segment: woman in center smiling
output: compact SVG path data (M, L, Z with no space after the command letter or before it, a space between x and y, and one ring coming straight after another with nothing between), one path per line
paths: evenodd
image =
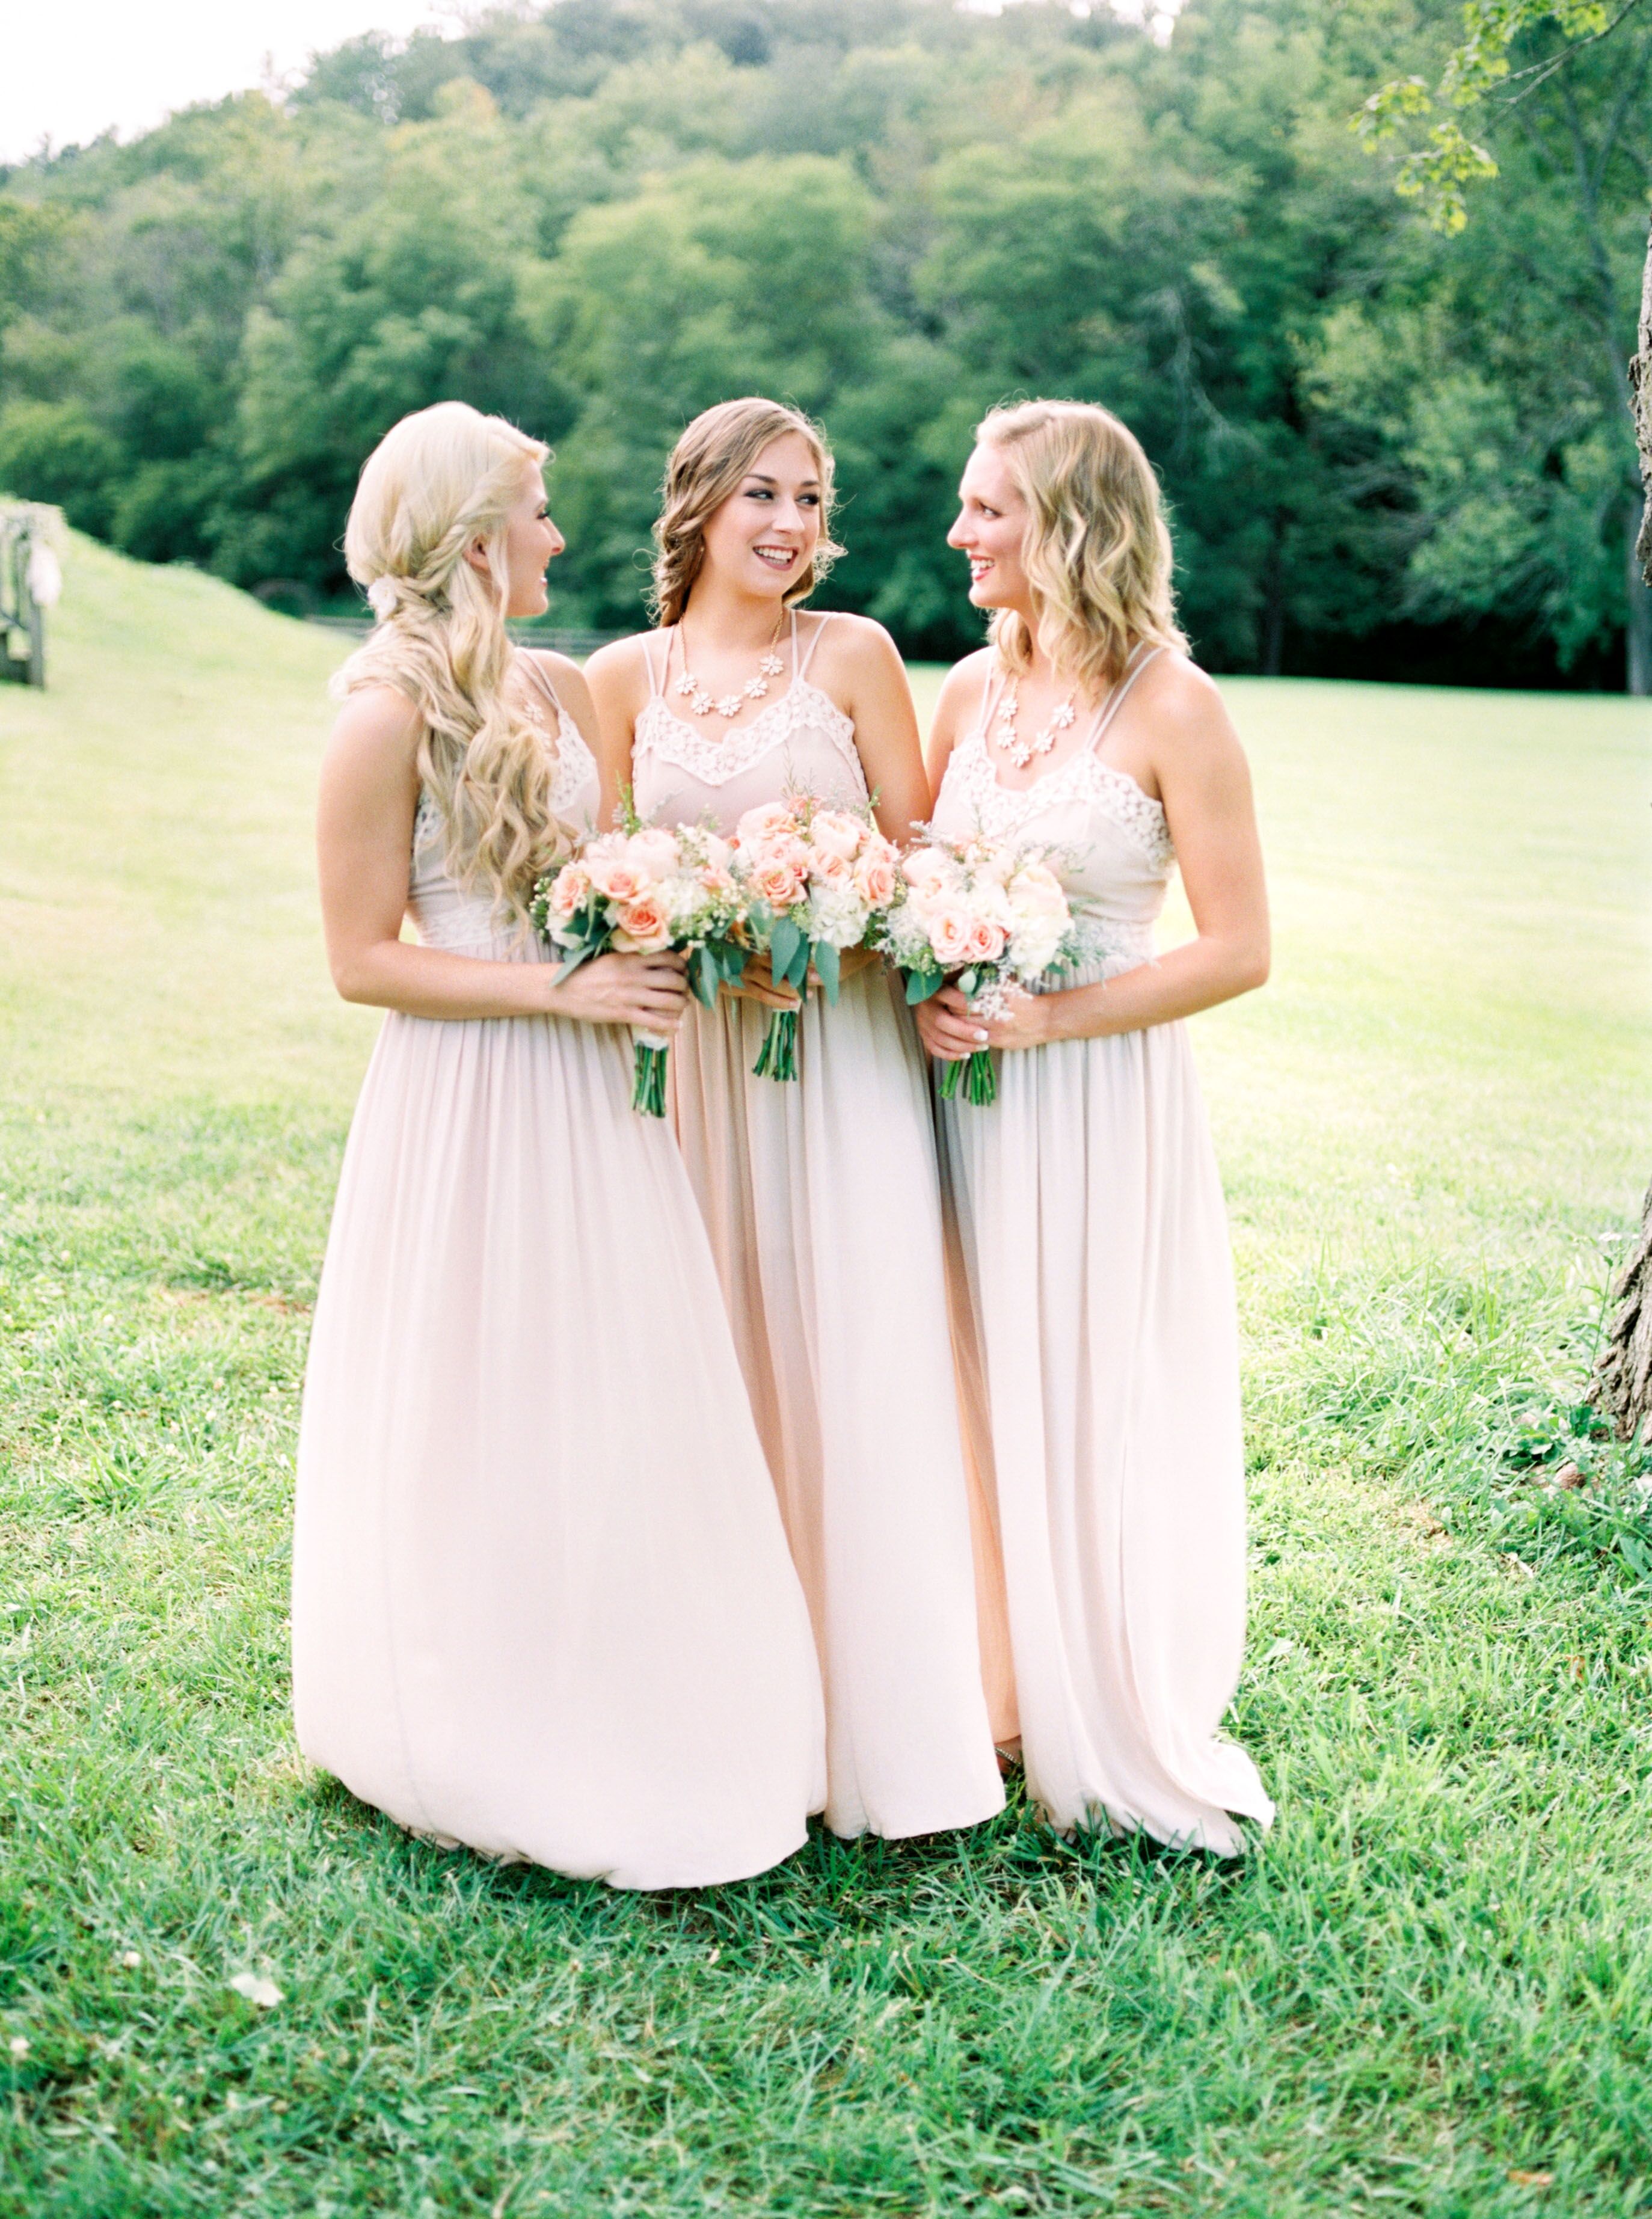
M971 1519L984 1567L997 1557L979 1495L966 1489L950 1343L934 1147L922 1056L878 963L847 954L836 1005L811 991L800 1014L796 1083L753 1076L770 1009L796 1002L757 967L711 1011L692 1004L670 1057L679 1141L710 1232L748 1388L813 1619L828 1699L829 1825L838 1834L905 1837L980 1822L1003 1806L993 1742L1015 1731L1004 1658L984 1660L996 1713L990 1723L978 1635ZM797 612L829 563L832 462L815 426L795 411L758 398L712 407L687 427L668 463L654 575L659 629L606 647L587 667L603 735L606 805L629 784L640 815L659 824L712 822L726 835L747 809L798 793L863 810L871 796L883 832L903 842L930 810L914 711L900 659L884 630L862 617Z

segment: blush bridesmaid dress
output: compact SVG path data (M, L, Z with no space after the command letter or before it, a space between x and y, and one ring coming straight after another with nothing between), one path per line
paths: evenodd
M936 1165L923 1056L880 967L847 979L835 1007L812 992L800 1014L795 1083L753 1076L769 1013L755 1001L724 995L711 1010L692 1004L670 1056L674 1122L716 1257L742 1368L811 1614L826 1686L829 1826L839 1834L910 1837L987 1819L1003 1805L983 1684L966 1487L948 1328ZM745 810L798 792L864 811L869 798L851 721L808 674L827 618L810 617L804 637L792 615L786 693L715 736L692 726L669 706L674 631L649 643L650 694L636 724L632 770L636 807L650 822L711 824L728 835Z
M301 1748L362 1799L421 1832L629 1889L701 1886L758 1874L797 1849L825 1794L822 1696L810 1627L745 1395L698 1207L668 1128L632 1112L630 1034L550 1016L438 1022L394 1012L386 1016L350 1133L312 1334L299 1449L293 1598L295 1706ZM426 797L415 820L409 906L426 944L494 961L550 960L447 874L441 824ZM525 657L557 724L557 814L589 822L597 804L596 765L536 664Z
M1000 1054L996 1103L937 1103L970 1432L995 1495L1028 1792L1061 1831L1096 1824L1231 1854L1245 1845L1240 1818L1267 1823L1273 1808L1250 1757L1217 1731L1238 1681L1244 1640L1245 1545L1237 1322L1225 1205L1185 1026L1177 1022ZM1099 755L1105 730L1152 654L1132 665L1076 753L1023 790L1002 786L985 743L999 688L989 685L979 719L953 749L934 817L949 840L980 834L1045 854L1062 877L1090 960L1060 985L1089 984L1147 961L1175 858L1162 805Z

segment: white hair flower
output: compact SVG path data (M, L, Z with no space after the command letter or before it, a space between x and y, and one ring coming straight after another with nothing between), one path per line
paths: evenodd
M387 575L374 580L367 590L367 600L375 614L382 620L388 618L396 606L398 597L396 580Z

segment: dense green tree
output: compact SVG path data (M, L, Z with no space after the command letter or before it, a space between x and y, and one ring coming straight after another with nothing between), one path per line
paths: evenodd
M994 16L932 0L525 0L401 42L372 34L322 56L284 105L254 93L187 112L127 146L105 139L0 175L0 476L148 557L195 559L248 585L278 575L342 594L338 535L360 459L396 415L449 394L506 412L557 444L555 500L571 545L556 574L562 612L604 626L637 621L662 457L689 414L734 392L773 391L821 414L839 449L846 556L829 589L928 654L955 653L977 636L944 536L972 423L999 398L1046 391L1105 401L1140 431L1171 499L1186 622L1213 666L1601 681L1649 619L1630 590L1624 543L1635 485L1621 393L1649 190L1646 35L1635 28L1501 115L1493 134L1504 183L1462 239L1444 241L1365 158L1348 125L1375 84L1438 78L1459 20L1455 0L1189 0L1164 44L1112 16L1035 0ZM1516 63L1543 60L1544 32L1517 28ZM1500 25L1529 0L1476 0Z

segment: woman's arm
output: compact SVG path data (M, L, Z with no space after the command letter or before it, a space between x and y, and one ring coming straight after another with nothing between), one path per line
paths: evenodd
M938 695L925 753L926 775L932 796L938 799L956 741L968 725L968 712L978 710L987 681L992 650L984 648L963 659L948 672Z
M602 830L612 830L618 820L621 793L630 793L633 780L632 755L636 720L649 693L645 638L635 636L602 648L591 656L580 677L598 731L596 739L581 724L598 762L601 787L599 824ZM570 699L569 713L578 714Z
M852 719L857 748L879 827L887 837L904 846L928 817L933 799L924 769L915 706L904 665L891 639L881 626L864 618L840 615L830 618L821 650L821 683Z
M956 988L945 989L917 1010L921 1032L931 1054L953 1060L985 1045L1009 1049L1132 1031L1195 1014L1263 985L1270 967L1270 933L1264 878L1248 765L1217 690L1204 674L1181 664L1167 670L1138 713L1149 740L1152 775L1162 798L1198 936L1183 946L1109 980L1043 995L1015 994L1010 1012L997 1022L973 1017Z
M594 1022L623 1022L670 1030L681 1015L686 989L679 960L612 954L587 963L559 987L552 964L491 962L402 942L400 934L407 907L413 827L417 802L417 713L407 698L385 686L352 695L338 718L323 761L318 811L318 851L324 930L332 975L343 999L427 1017L459 1019L554 1014Z

